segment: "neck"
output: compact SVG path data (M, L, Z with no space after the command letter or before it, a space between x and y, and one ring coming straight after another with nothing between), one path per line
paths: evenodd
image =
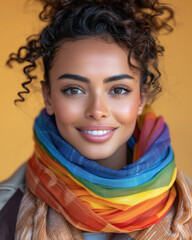
M131 162L132 156L131 151L127 148L127 144L126 143L121 146L120 147L113 155L108 158L96 160L93 161L96 161L102 166L113 169L120 169L127 165L129 161L130 162Z

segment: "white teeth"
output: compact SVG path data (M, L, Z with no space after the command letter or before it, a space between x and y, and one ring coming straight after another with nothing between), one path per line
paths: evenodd
M82 132L87 133L93 135L104 135L113 130L102 130L104 131L100 130L99 131L93 130L95 131L84 131Z

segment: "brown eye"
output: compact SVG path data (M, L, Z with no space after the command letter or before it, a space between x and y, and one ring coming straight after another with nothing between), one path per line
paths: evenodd
M81 94L83 94L83 91L76 87L69 87L66 89L61 90L64 94L69 96L73 96Z
M122 94L123 93L123 89L119 88L115 88L117 89L114 89L114 93L117 94Z
M78 93L78 89L71 89L70 92L72 94L77 94Z
M124 87L116 87L111 90L111 94L114 95L127 95L128 94L133 90L129 88L122 86Z

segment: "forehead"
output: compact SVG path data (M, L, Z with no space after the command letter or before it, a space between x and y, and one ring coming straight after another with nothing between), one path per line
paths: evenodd
M78 74L86 74L93 73L95 74L108 72L110 74L121 74L126 71L134 73L136 71L129 68L128 61L128 57L129 51L126 47L121 46L112 40L108 41L98 38L94 38L90 37L90 38L80 40L70 41L64 42L59 48L55 56L50 73L53 72L59 74L66 72L72 72ZM133 58L132 63L136 64Z
M75 50L79 52L85 51L84 52L90 51L90 53L95 54L99 52L99 50L103 50L105 53L106 51L115 52L121 54L123 53L127 55L128 53L128 49L124 46L117 43L111 38L105 39L97 37L86 37L88 38L74 40L70 41L70 39L66 41L64 41L60 48L60 52L65 51L71 51Z

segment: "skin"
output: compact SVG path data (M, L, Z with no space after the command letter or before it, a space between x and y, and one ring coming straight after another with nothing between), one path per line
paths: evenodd
M56 55L53 61L53 65L50 71L50 86L44 83L42 85L45 106L48 114L55 115L56 123L59 131L62 137L82 154L89 159L97 161L100 165L114 169L120 169L127 164L127 145L126 143L133 133L136 123L137 115L141 113L146 101L145 95L140 92L140 79L141 77L139 72L130 68L127 62L128 49L122 47L113 41L107 42L98 38L88 38L86 39L63 43ZM82 137L77 128L81 127L90 126L98 126L102 125L115 127L116 129L112 137L107 141L100 143L91 142ZM65 74L73 74L87 78L89 82L83 82L66 77L61 76ZM106 82L108 78L122 74L131 76L120 79L114 81Z

